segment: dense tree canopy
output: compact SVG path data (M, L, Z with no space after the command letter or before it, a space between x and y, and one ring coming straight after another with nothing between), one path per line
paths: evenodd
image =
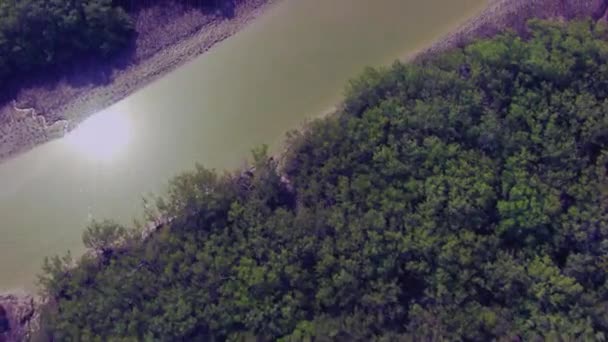
M103 62L113 55L125 50L135 37L133 22L130 11L145 3L146 5L162 3L158 0L0 0L0 85L5 86L9 83L18 88L22 79L39 75L47 68L67 65L92 58ZM233 15L235 0L172 0L199 7L218 8L227 16Z
M396 64L386 69L369 69L349 86L344 106L336 115L313 122L305 131L291 134L282 163L267 157L263 149L254 151L255 169L236 175L221 175L200 167L173 180L167 195L158 202L156 213L173 220L143 242L130 238L119 251L96 258L84 257L74 269L67 258L49 260L41 280L52 301L45 323L57 340L265 340L298 341L302 340L387 341L416 337L420 340L490 340L495 338L607 340L608 327L608 46L605 26L584 22L565 24L530 22L531 35L525 39L508 33L491 40L484 40L419 65ZM91 232L123 230L105 227Z
M133 30L131 20L121 8L114 7L111 0L75 0L71 1L57 0L0 0L0 80L5 80L47 67L57 65L88 56L97 56L104 58L126 46L131 39Z

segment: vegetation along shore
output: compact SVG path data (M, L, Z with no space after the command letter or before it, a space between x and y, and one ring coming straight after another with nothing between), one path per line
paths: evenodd
M280 163L262 148L253 149L253 168L244 172L220 174L201 166L174 179L150 216L173 218L146 239L113 221L95 222L86 229L82 242L95 253L78 257L57 257L47 260L40 281L48 303L41 314L43 330L58 340L133 340L286 341L327 340L350 341L453 340L605 340L608 329L608 218L604 203L608 200L608 69L608 26L588 20L562 23L530 20L527 39L510 32L438 55L418 64L394 63L390 68L368 69L347 87L345 102L336 114L312 122L307 130L292 133Z
M608 274L606 216L603 204L608 200L606 172L607 138L608 30L603 21L608 1L547 0L543 1L493 1L482 14L420 55L414 64L395 63L391 68L368 70L348 86L346 100L336 112L291 135L280 164L263 149L254 149L252 170L221 175L201 167L177 177L151 217L172 217L147 239L111 221L93 224L85 233L85 244L94 251L73 262L70 257L49 259L41 278L45 306L29 311L31 297L7 296L0 304L0 338L22 339L38 326L57 340L304 340L319 337L353 341L410 339L439 340L546 340L572 339L605 340L608 329ZM15 320L15 312L26 312L27 319ZM528 21L532 17L558 20L550 22ZM518 33L500 33L509 28Z

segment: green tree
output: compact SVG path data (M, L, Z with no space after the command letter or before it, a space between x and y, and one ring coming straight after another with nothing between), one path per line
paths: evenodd
M111 221L105 220L100 222L94 221L90 224L84 232L82 238L83 243L86 247L99 253L104 256L108 256L120 243L125 243L127 238L127 229L120 225Z

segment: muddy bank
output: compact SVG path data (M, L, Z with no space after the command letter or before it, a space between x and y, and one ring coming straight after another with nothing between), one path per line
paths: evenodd
M527 21L533 18L567 20L590 17L595 20L607 20L608 0L489 0L486 8L478 15L465 23L454 31L438 40L429 47L409 58L414 60L419 61L445 51L464 46L476 39L492 37L500 32L511 29L519 33L524 33Z
M39 308L41 304L32 296L25 293L14 293L12 294L0 294L0 342L21 341L26 341L32 339L32 333L39 330L40 314Z
M0 107L0 161L30 149L37 145L62 136L85 118L122 99L161 76L210 49L213 45L233 35L262 13L266 7L279 0L240 0L237 5L234 17L227 19L219 13L204 13L196 9L184 7L173 2L169 5L161 5L142 10L134 17L137 34L133 52L126 61L120 61L127 66L114 70L107 66L91 67L74 72L53 85L32 86L21 90L15 100Z

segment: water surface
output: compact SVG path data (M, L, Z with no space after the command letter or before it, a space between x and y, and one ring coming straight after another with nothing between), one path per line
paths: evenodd
M31 287L44 257L70 251L77 254L82 252L81 235L89 220L111 217L127 224L141 213L141 197L147 194L161 191L170 177L193 166L196 161L215 169L233 168L243 164L252 146L265 143L275 146L281 142L285 132L326 110L339 101L346 81L360 72L364 66L384 64L422 47L479 10L487 0L283 0L245 29L205 54L124 100L90 118L67 137L46 144L0 165L0 289Z

